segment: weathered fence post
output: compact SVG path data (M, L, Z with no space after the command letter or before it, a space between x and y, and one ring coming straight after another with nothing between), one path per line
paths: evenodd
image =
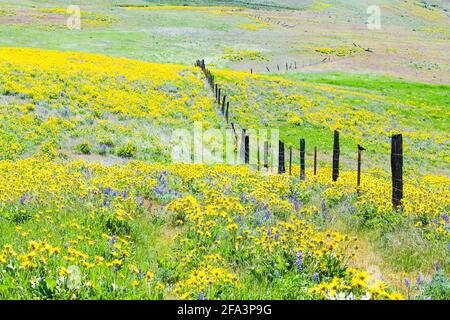
M241 134L241 142L240 155L241 163L244 162L245 164L245 152L246 134L246 129L242 129Z
M251 74L253 74L253 69L251 67Z
M278 63L277 66L277 70L280 71L280 68Z
M285 173L285 154L284 143L281 141L279 141L279 154L278 169L278 173L281 174Z
M218 89L218 95L217 102L220 106L221 94L221 88Z
M221 110L222 115L226 114L225 113L225 109L226 95L224 95L223 98Z
M256 139L257 143L257 170L260 171L260 149L259 138Z
M339 150L340 152L339 145L339 133L336 129L334 132L334 137L333 156L333 164L332 177L332 181L337 181L339 174Z
M229 106L230 102L228 100L226 107L225 114L226 122L229 123Z
M303 180L305 179L305 139L301 138L303 139L300 139L300 179Z
M244 160L245 164L249 164L250 153L249 148L249 135L247 135L246 134L244 142L245 140L244 156Z
M317 173L317 148L315 145L314 150L314 175L318 174Z
M295 61L294 64L295 69L297 69L297 63Z
M218 100L218 84L215 84L215 96L217 102Z
M268 169L269 167L268 161L269 153L269 148L268 141L265 141L264 144L264 168Z
M270 72L270 69L266 66L267 71Z
M403 197L403 159L402 138L402 134L397 134L392 136L391 147L391 159L392 181L392 201L394 209L401 205L401 201Z
M358 152L357 175L357 190L359 193L359 189L361 181L361 162L362 158L361 155L363 150L366 150L363 147L358 144Z
M289 149L289 175L292 175L292 147L290 144Z

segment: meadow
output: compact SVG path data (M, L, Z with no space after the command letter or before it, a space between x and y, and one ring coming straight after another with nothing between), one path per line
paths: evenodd
M82 5L85 24L81 30L67 30L64 1L49 1L34 7L25 1L5 1L0 7L0 275L0 299L358 299L389 300L450 298L449 258L450 228L448 213L450 207L448 57L439 49L448 48L447 33L434 32L432 46L427 31L410 31L412 27L449 29L448 21L442 20L446 3L430 8L407 2L387 12L388 27L364 42L367 29L352 29L362 18L363 2L287 1L232 1L228 2L194 1L183 7L176 1L158 1L87 2ZM280 128L280 139L295 150L292 171L281 174L247 165L172 163L173 131L181 128L189 130L200 121L205 130L229 128L200 68L193 66L198 58L204 58L230 103L230 120L246 129ZM404 196L400 208L393 209L391 200L390 137L398 132L404 135ZM334 129L341 132L341 173L336 183L331 180L331 159ZM286 72L264 72L264 66L298 60L300 68ZM306 138L306 180L300 180L298 139ZM356 186L356 145L364 145L362 185ZM301 61L321 60L326 55L353 53L347 59L303 67ZM288 21L297 27L289 28L252 18L254 14ZM423 40L423 56L417 58L423 69L409 63L417 50L417 39ZM353 49L352 40L374 49L374 55ZM337 26L334 37L318 36L330 24ZM312 167L313 146L318 148L318 171L314 175ZM401 9L415 15L410 21L395 19ZM312 33L302 45L294 40L304 29ZM346 12L349 23L339 14ZM438 67L428 67L433 60Z

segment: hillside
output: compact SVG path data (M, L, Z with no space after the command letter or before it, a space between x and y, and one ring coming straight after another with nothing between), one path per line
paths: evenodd
M39 1L7 0L0 3L0 249L0 299L228 300L271 299L298 300L448 300L450 296L450 231L449 76L449 9L447 1L379 1L383 20L380 31L366 28L368 1L321 0L151 1L81 1L81 29L68 29L66 0ZM402 134L402 151L391 149L394 134ZM402 164L402 176L394 176L392 163ZM205 58L206 69L197 61Z

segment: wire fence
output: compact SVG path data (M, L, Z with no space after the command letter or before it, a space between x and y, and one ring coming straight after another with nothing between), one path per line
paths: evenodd
M232 112L230 102L224 90L215 82L215 78L211 71L207 69L204 60L197 60L195 66L201 68L208 82L227 124L233 131L237 143L241 138L239 154L243 163L249 164L250 160L250 139L246 129L235 122L230 121L230 116ZM401 201L404 197L403 193L404 187L404 170L403 139L402 134L396 134L391 137L390 164L391 168L392 192L392 204L394 208L401 206ZM260 145L257 141L257 160L256 167L259 171L263 168L269 169L269 156L271 148L275 148L279 151L271 154L278 154L276 166L279 174L286 174L286 161L288 164L288 173L292 176L292 164L294 160L293 146L291 144L287 149L285 142L279 140L278 145L271 145L268 140L263 142L262 148L263 156L260 155ZM331 180L335 182L339 180L339 169L343 164L349 167L356 168L357 172L356 189L359 193L361 178L362 155L365 148L358 144L357 147L357 155L355 159L346 157L342 157L340 147L340 133L336 129L334 132L332 154L332 173ZM299 139L298 160L300 163L300 179L305 179L305 168L307 163L305 153L305 139ZM313 159L309 164L313 166L313 174L318 175L319 155L317 146L314 146ZM408 184L420 186L419 184L408 180ZM408 160L412 162L413 158Z

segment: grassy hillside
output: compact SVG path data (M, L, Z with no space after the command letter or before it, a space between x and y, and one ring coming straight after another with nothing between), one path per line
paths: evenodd
M235 70L249 71L252 67L255 73L265 73L267 65L273 72L275 65L295 62L305 71L378 72L421 82L448 83L446 75L449 70L447 53L450 28L444 2L437 7L420 5L413 1L385 1L381 3L382 17L382 30L369 30L366 26L368 16L366 10L369 3L358 1L315 1L305 9L300 11L248 6L241 3L224 3L218 8L210 7L206 11L204 6L212 2L199 3L204 7L190 6L125 7L128 5L159 5L155 3L139 1L108 2L100 1L79 2L82 12L82 30L71 30L66 27L67 14L65 1L48 1L36 3L22 1L2 1L0 15L0 30L4 35L0 40L0 45L12 47L29 47L90 52L164 63L186 64L201 58L206 58L208 63ZM343 56L335 56L325 63L320 63L326 56L327 49L347 53ZM353 42L364 48L372 48L372 53L361 51L354 54L349 54L355 48ZM295 1L288 1L285 5L290 6ZM181 4L165 1L164 4Z
M367 1L271 1L248 0L236 1L192 1L82 1L82 30L67 29L66 1L5 1L0 4L0 225L0 299L449 299L450 184L449 173L449 30L447 4L443 1L381 1L383 28L376 31L365 28ZM221 134L229 128L203 73L192 62L203 57L230 104L230 118L237 129L278 129L287 148L293 146L293 167L280 175L272 158L267 169L255 165L201 164L209 153L204 150L184 163L174 163L171 151L186 137L192 150L198 150L198 142L215 151L224 150ZM390 158L391 134L403 133L404 161L404 196L399 207L393 209ZM340 130L340 173L337 181L332 182L331 157L334 129ZM306 179L300 179L298 139L306 138ZM364 145L361 184L357 187L356 158L358 144ZM218 136L191 136L199 122L204 130L220 128ZM224 148L235 157L240 146L233 140ZM318 150L318 172L313 173L313 146Z

